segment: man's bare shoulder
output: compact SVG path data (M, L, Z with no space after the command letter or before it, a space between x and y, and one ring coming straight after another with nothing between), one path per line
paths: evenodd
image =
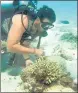
M23 15L21 14L17 14L13 16L12 19L12 23L19 26L22 26L22 21L24 25L26 28L28 25L28 19L26 15L21 16Z

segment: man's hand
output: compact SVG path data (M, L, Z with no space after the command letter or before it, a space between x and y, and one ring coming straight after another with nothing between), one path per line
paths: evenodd
M33 64L33 62L29 59L27 60L26 61L26 66L29 66Z
M41 49L34 49L34 53L38 56L40 56L44 55L44 51Z

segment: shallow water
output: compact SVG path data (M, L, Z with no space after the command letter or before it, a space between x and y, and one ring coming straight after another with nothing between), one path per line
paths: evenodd
M53 29L49 29L48 32L48 36L43 38L42 37L41 44L41 48L45 50L46 57L47 56L58 55L60 55L60 50L63 49L64 53L68 58L69 59L65 59L66 61L66 63L67 71L71 73L71 77L74 79L77 79L77 45L76 43L78 42L73 43L62 41L61 42L60 38L63 34L72 32L74 36L77 36L77 19L76 2L74 1L63 1L65 2L59 1L52 1L54 2L50 1L48 2L46 1L39 1L38 6L38 8L42 6L44 4L49 6L54 9L57 15L57 20L55 24L55 27ZM22 71L21 60L19 59L20 62L15 62L17 63L13 66L8 66L9 55L8 53L6 54L1 54L1 86L2 92L11 92L15 91L15 88L16 87L17 87L18 84L16 84L16 86L14 86L14 82L20 82L20 76L19 76ZM36 47L38 38L36 38L36 42L33 42L31 43L32 47ZM62 20L66 20L69 21L69 24L64 24L59 22ZM34 55L31 55L31 59L35 59ZM6 18L3 14L2 16L2 20ZM11 84L13 85L11 86L13 87L15 87L13 88L12 89L10 85L9 87L8 85ZM4 89L4 87L8 86L8 88L9 89ZM70 14L71 9L73 9L71 13ZM7 13L6 16L8 17ZM21 64L18 66L16 65ZM9 79L10 77L10 81ZM22 57L21 58L22 60Z

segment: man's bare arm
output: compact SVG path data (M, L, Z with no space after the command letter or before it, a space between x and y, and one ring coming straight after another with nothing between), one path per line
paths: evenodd
M9 32L7 42L7 46L10 52L19 53L24 53L22 54L27 53L33 53L39 56L43 54L43 51L40 49L28 48L21 45L20 46L20 41L22 36L25 31L25 29L22 24L21 19L21 14L19 14L15 15L12 19L12 25ZM26 15L24 15L23 18L23 22L25 27L27 28L28 26L28 20Z
M12 19L12 25L9 32L8 37L7 44L8 48L11 52L18 53L34 53L34 49L25 47L19 44L22 36L25 31L25 30L22 24L21 19L21 14L19 14L15 15ZM28 21L27 16L24 15L23 18L23 22L26 28L28 25Z

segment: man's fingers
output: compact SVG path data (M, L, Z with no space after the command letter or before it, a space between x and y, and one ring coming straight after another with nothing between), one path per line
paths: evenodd
M44 56L45 55L45 51L43 51L42 56Z

